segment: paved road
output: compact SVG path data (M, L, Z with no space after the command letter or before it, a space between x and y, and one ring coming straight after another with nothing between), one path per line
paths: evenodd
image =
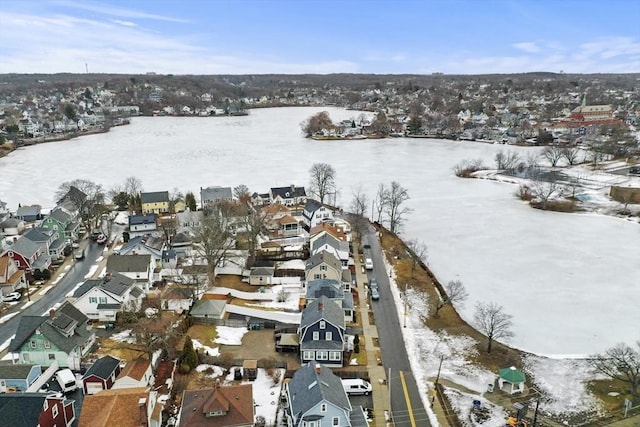
M364 249L365 257L372 258L374 265L374 270L367 273L369 278L375 277L379 285L380 291L380 300L371 302L373 309L380 342L383 364L386 371L390 393L389 397L393 420L396 427L409 426L431 426L423 404L414 378L412 374L399 319L383 260L381 247L374 231L362 238L362 245L369 245L371 249Z
M3 312L4 316L16 311L21 310L21 313L13 317L5 323L0 324L0 346L15 334L19 321L20 317L24 315L35 316L40 316L44 314L57 303L64 301L66 294L72 290L75 286L84 281L92 266L103 253L104 247L86 239L81 242L81 247L86 247L84 260L76 261L70 255L57 272L65 272L66 265L70 265L64 277L55 285L47 284L31 294L31 300L36 301L25 309L20 310L28 303L27 297L23 297L22 301L17 305ZM39 294L47 288L51 288L43 295Z

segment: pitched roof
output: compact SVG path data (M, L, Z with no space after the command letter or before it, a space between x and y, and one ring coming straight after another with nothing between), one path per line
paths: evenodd
M8 350L11 352L18 352L23 343L30 337L32 336L36 329L40 327L44 322L48 318L44 316L22 316L19 321L15 336L11 342Z
M519 370L514 367L504 368L499 370L499 377L508 382L513 384L525 382L526 378L525 374Z
M316 251L317 249L326 244L332 247L337 250L342 250L340 243L348 243L341 241L335 237L327 233L326 233L321 236L313 240L311 244L311 248L310 248L312 252ZM347 250L348 252L348 247Z
M189 427L238 426L253 425L254 419L253 388L251 383L236 385L220 386L208 389L190 390L183 392L180 420L179 427ZM207 412L223 411L224 415L206 417Z
M293 184L286 187L276 187L270 189L271 194L274 199L278 196L284 199L290 198L303 197L307 196L304 187L297 187Z
M139 381L141 380L151 364L149 360L141 356L134 360L130 361L126 364L124 368L118 376L118 379L126 377L129 377Z
M61 208L55 208L50 212L49 216L57 221L62 224L66 224L72 220L72 216L66 212Z
M0 394L0 420L4 420L9 423L4 425L10 425L13 427L31 427L39 425L39 418L42 412L47 395L40 393L12 393L8 394Z
M317 225L316 225L310 229L309 236L313 237L318 234L324 232L328 233L342 241L346 241L347 239L346 235L343 230L330 224L326 222L323 222Z
M84 375L83 379L93 375L105 380L109 378L117 368L120 364L120 360L111 356L107 355L100 358L94 362Z
M307 293L306 291L307 298L318 298L324 295L328 298L333 299L344 299L345 293L342 284L338 280L330 279L320 279L318 280L311 280L307 282Z
M196 302L192 308L190 312L191 315L209 315L220 316L224 310L226 306L226 301L222 300L208 299L201 299Z
M201 200L203 204L214 202L220 200L232 200L232 189L229 187L213 186L204 188L200 187L200 192Z
M321 207L324 205L320 202L316 200L312 199L307 199L306 203L304 207L304 211L313 213Z
M78 298L85 294L90 290L96 287L101 288L115 295L121 296L127 290L136 282L132 279L127 277L119 273L111 273L111 274L101 279L92 279L88 280L75 291L73 295L74 298Z
M134 388L112 389L102 391L92 395L85 395L78 425L80 427L110 427L114 426L123 427L138 427L142 425L140 418L141 417L140 404L141 399L149 399L149 393L147 387L138 387Z
M39 215L41 212L42 207L39 205L32 205L28 206L22 206L17 209L16 213L16 217L35 216Z
M341 379L337 376L328 368L322 366L316 362L312 362L307 365L300 368L294 375L288 386L288 391L290 399L291 411L298 420L308 411L316 405L324 401L332 404L349 412L352 410L351 405L342 385Z
M309 258L306 263L306 269L309 270L323 263L325 263L333 268L339 272L342 270L342 265L341 261L332 254L326 251L320 251Z
M128 217L128 222L130 226L132 225L151 224L155 224L156 222L156 215L152 213L151 214L143 215L132 215Z
M345 327L344 313L337 303L323 295L308 304L306 308L302 312L300 325L302 329L321 320L324 320L342 329L346 328Z
M121 272L146 272L150 267L151 255L121 255L109 256L107 262L107 271L112 273Z
M22 255L27 258L30 258L37 253L40 248L40 244L36 243L29 239L21 236L21 237L6 249Z
M169 200L169 195L168 191L161 191L157 192L140 192L141 203L147 203L168 202Z

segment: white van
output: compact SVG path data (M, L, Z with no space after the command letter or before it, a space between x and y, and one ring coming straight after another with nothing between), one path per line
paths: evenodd
M343 387L347 395L369 395L372 391L372 387L370 383L362 379L342 379Z
M370 258L366 258L365 262L365 266L366 270L373 270L373 262Z
M63 369L56 372L55 376L57 381L60 386L63 393L67 393L73 391L77 389L77 385L75 376L70 369Z

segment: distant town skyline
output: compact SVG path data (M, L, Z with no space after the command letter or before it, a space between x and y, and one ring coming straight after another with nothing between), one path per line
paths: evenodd
M149 72L161 74L289 74L320 73L430 74L437 72L448 74L520 73L540 71L560 73L640 73L640 13L636 2L629 0L596 1L592 0L408 0L391 1L329 0L324 1L270 0L97 1L47 0L14 1L0 0L0 73L109 73L142 74Z

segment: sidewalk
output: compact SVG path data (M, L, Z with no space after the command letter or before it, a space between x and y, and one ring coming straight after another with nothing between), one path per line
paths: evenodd
M373 425L377 427L383 427L392 426L392 423L387 423L385 415L389 409L389 391L387 387L387 374L382 364L379 347L374 343L374 339L378 338L378 334L376 326L370 324L369 319L370 308L367 288L368 278L364 266L364 261L359 251L359 242L353 242L353 246L356 272L355 276L359 298L358 303L358 315L360 316L367 353L367 369L369 373L372 386L372 392L374 420ZM436 398L432 407L440 426L449 426L444 416L444 412Z

